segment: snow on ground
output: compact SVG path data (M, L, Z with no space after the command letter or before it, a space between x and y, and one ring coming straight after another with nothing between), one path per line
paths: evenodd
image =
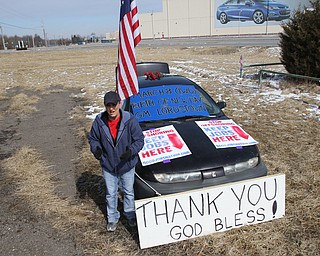
M84 109L85 107L87 113L86 118L88 118L94 120L97 114L103 111L105 109L99 106L95 105L96 106L84 106Z
M246 102L250 102L251 100L258 99L259 104L270 105L274 105L288 99L292 99L306 103L305 108L310 113L306 116L301 112L301 116L317 119L315 120L320 121L320 94L298 93L287 92L281 89L280 88L280 84L285 78L281 76L274 76L263 79L260 85L257 78L255 78L255 74L249 74L242 78L241 79L239 74L227 74L218 69L209 70L205 68L201 69L197 64L197 62L188 62L174 61L175 66L171 66L170 69L173 73L181 74L185 73L187 77L194 81L200 85L207 80L220 82L220 84L215 82L215 92L223 91L223 87L232 88L239 101ZM266 50L271 54L278 55L279 51L278 47L273 47ZM212 95L215 100L218 101L223 99L223 94L219 93L215 95ZM273 70L278 70L285 73L282 66L277 68L273 68ZM311 104L303 100L307 98L314 102L317 104ZM237 92L243 90L249 92L244 94ZM239 112L245 111L241 109L233 109Z
M214 85L214 92L208 91L216 101L228 99L228 96L224 95L224 89L227 88L233 91L233 96L236 96L237 101L248 102L252 100L258 100L259 104L267 105L274 105L279 103L288 99L304 102L305 110L309 113L308 115L301 113L304 117L313 118L320 122L320 94L303 93L299 92L298 93L288 92L280 89L280 84L283 79L281 76L274 76L263 79L260 86L256 74L252 73L248 73L244 75L244 78L240 78L238 70L233 67L240 65L229 59L224 63L220 63L215 60L215 58L206 58L204 55L201 60L174 60L170 66L170 72L173 74L181 74L192 80L201 86L204 84L213 83ZM87 118L94 119L99 112L103 111L103 107L98 105L96 102L91 106L86 106L87 112ZM279 56L280 47L269 47L266 51L269 56ZM260 50L253 47L247 49L247 52L254 52ZM283 67L274 67L273 70L278 70L284 72ZM243 112L243 109L235 108L235 112ZM104 92L97 96L99 99L103 98ZM310 99L311 103L310 103L304 99ZM243 91L247 93L240 93Z

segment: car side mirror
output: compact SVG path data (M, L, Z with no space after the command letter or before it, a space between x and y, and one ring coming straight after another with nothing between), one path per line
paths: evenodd
M246 1L245 4L247 6L251 6L253 4L249 1Z
M218 102L217 103L218 107L221 109L225 108L226 106L226 102L222 101Z

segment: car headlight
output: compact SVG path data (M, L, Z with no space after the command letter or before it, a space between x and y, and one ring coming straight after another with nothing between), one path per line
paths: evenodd
M244 171L248 169L253 168L258 165L259 159L258 157L255 157L248 160L248 161L237 163L234 165L232 165L224 166L224 169L225 175L228 175L233 173L240 172Z
M279 10L280 8L276 6L269 6L265 5L264 7L267 9L272 10Z
M201 180L202 178L201 172L199 170L198 172L194 172L178 173L170 174L172 173L164 173L154 174L154 176L158 182L163 183L173 183L186 182L190 181Z

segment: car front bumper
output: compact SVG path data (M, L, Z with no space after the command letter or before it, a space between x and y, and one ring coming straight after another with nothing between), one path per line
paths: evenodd
M274 20L278 21L282 20L287 19L290 17L290 11L274 12L270 11L268 14L268 20Z
M204 179L200 181L185 182L168 184L161 183L142 180L141 178L136 175L135 182L135 198L140 199L152 197L160 195L164 195L182 192L218 185L234 182L266 176L267 174L267 169L264 163L262 161L256 167L242 172L224 176L208 179Z

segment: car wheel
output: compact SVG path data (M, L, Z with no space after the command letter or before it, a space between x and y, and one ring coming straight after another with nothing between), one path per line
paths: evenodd
M221 13L219 19L221 24L227 24L228 22L227 16L226 13L222 12L224 13Z
M255 11L252 18L253 20L256 24L260 24L264 23L265 19L264 13L262 11L258 10L256 11Z

